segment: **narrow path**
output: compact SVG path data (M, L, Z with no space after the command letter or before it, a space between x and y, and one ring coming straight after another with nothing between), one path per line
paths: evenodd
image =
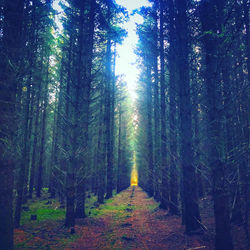
M158 209L158 205L152 198L148 198L147 194L139 187L131 187L113 198L100 208L93 208L90 217L83 220L79 220L76 227L76 233L81 235L68 249L143 249L169 249L173 250L182 249L212 249L206 245L202 239L201 241L201 236L195 236L189 237L184 234L184 229L181 225L180 217L174 216L168 216L166 211Z

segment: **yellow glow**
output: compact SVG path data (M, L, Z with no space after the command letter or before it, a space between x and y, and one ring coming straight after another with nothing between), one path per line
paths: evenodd
M138 173L135 167L133 167L131 174L131 186L138 186Z

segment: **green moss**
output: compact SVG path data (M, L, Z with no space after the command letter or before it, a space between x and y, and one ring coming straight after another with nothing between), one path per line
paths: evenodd
M27 205L29 207L29 211L22 211L21 218L21 225L25 224L30 223L30 216L33 215L37 215L37 220L31 222L33 223L49 220L56 220L63 219L65 215L65 209L60 209L58 208L59 204L54 200L50 200L51 204L47 204L47 200L40 201L42 200L38 200L34 202L30 201Z
M22 215L21 221L21 225L30 222L30 216L33 214L37 215L37 220L35 221L39 222L49 220L56 220L63 219L65 215L65 210L63 209L56 209L50 208L44 209L46 208L40 208L42 209L31 210L27 212L23 212Z
M111 203L115 200L112 198L111 198L107 200L106 199L105 204L107 204Z
M151 211L155 210L158 206L159 208L159 204L157 203L151 205L147 205L147 209L149 209Z
M110 202L106 202L106 203L101 205L97 208L93 209L91 209L91 213L90 217L100 217L104 215L113 215L111 216L115 219L118 219L127 215L128 211L127 212L128 206L123 204L119 205L112 205L112 203ZM132 209L131 207L128 208Z

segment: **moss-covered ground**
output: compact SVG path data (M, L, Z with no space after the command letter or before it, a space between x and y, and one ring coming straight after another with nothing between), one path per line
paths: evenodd
M64 227L65 208L60 208L58 201L48 198L48 192L45 190L41 199L34 199L29 201L24 207L21 220L21 227L15 230L15 249L27 250L25 249L64 250L78 249L83 250L87 249L92 250L98 249L100 250L111 249L155 249L159 250L198 249L214 249L214 223L212 209L212 200L208 197L201 201L202 222L209 229L202 235L187 236L184 232L185 228L181 224L181 217L169 215L167 210L159 209L159 203L156 203L153 198L149 198L145 192L139 187L130 187L110 199L106 200L104 204L98 204L95 196L87 195L86 206L86 218L76 220L75 233L71 235L71 230ZM240 227L233 227L233 233L236 249L246 249L244 235ZM34 221L30 220L30 215L36 215L38 218Z

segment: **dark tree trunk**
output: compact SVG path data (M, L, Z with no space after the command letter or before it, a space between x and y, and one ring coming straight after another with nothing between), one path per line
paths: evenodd
M56 91L56 101L57 105L54 108L54 110L53 117L54 115L53 124L52 143L51 148L50 164L49 175L49 188L50 198L55 198L56 194L56 188L55 171L56 167L55 167L57 160L57 149L58 137L58 133L59 109L59 105L62 105L60 96L58 99L58 88ZM62 75L62 71L60 69L60 75Z
M76 195L75 218L82 218L86 217L85 212L85 166L87 151L87 141L88 117L88 98L85 92L87 83L86 73L87 69L85 64L83 63L87 61L84 55L88 53L84 47L83 41L88 39L84 34L84 21L85 17L84 12L87 9L83 1L80 5L80 17L78 27L79 27L78 42L78 56L76 68L77 76L77 82L76 91L78 101L75 105L75 122L74 126L76 127L74 132L78 138L74 137L73 142L76 146L74 151L78 151L79 152L76 158L77 165L75 166L76 170ZM74 145L71 146L74 148Z
M165 7L164 5L164 1L160 0L160 66L161 70L160 75L160 104L161 110L160 108L161 130L161 164L162 174L161 195L161 200L160 207L164 209L168 209L169 203L169 182L168 178L169 172L167 164L167 146L166 125L166 94L165 69L165 65L164 44L163 27L164 19L163 12Z
M243 159L241 159L239 168L241 184L241 191L242 195L244 198L244 204L245 202L244 209L244 226L247 237L249 242L249 225L248 221L249 215L249 191L250 176L249 171L247 166L249 166L249 157L246 148L246 152ZM242 100L244 104L243 108L241 109L240 116L240 120L242 125L243 123L243 129L241 135L241 140L242 142L246 142L246 145L249 144L249 120L247 112L248 108L247 107L249 100L249 98L246 90L243 93ZM249 28L250 30L249 23L249 1L245 0L243 0L244 12L244 21L246 28L245 44L246 48L247 62L248 76L248 80L250 83L250 33ZM243 74L243 72L240 73Z
M171 214L179 214L178 205L178 197L179 187L178 183L176 162L177 152L177 145L176 141L177 135L177 130L176 109L177 103L176 96L177 88L176 90L177 78L177 70L176 60L177 62L175 45L176 43L176 33L174 21L174 6L172 0L168 0L169 25L169 42L170 46L169 51L169 90L170 112L169 116L170 130L169 138L170 144L170 196L169 209Z
M29 197L28 187L29 183L29 179L31 167L31 156L32 142L31 138L32 138L33 125L33 121L34 103L34 86L32 86L31 93L30 110L29 114L30 113L28 129L28 135L27 142L28 140L27 151L27 170L23 194L24 198L24 202L26 203Z
M160 187L159 183L160 177L160 170L159 172L160 164L160 123L159 94L159 88L158 69L157 58L158 60L157 53L157 44L158 40L157 33L157 18L155 21L155 38L156 42L155 46L156 52L156 56L154 62L154 114L154 161L153 178L154 194L154 198L158 201L160 201Z
M74 227L75 223L75 208L74 210L75 202L75 184L74 169L71 167L70 167L67 172L66 179L66 207L65 226L68 227ZM76 163L73 159L71 164ZM74 158L74 155L73 156Z
M250 81L250 47L250 41L249 20L249 2L247 0L243 0L244 17L244 22L246 29L245 41L246 51L247 63L248 77L249 83Z
M190 88L189 69L188 54L188 38L187 34L188 29L187 16L187 0L181 0L176 2L176 9L178 13L176 17L178 56L178 71L179 75L178 82L179 80L178 88L179 96L180 118L180 133L181 147L180 145L181 153L180 155L181 159L181 163L183 174L183 195L185 210L185 219L186 233L190 234L200 229L200 215L198 203L197 190L195 170L193 163L192 131L192 120L191 111Z
M81 106L81 113L82 113L80 121L82 125L82 133L83 135L82 140L80 143L83 148L83 154L81 157L82 166L79 166L83 171L80 170L78 174L82 173L79 177L78 175L77 192L76 212L76 217L83 218L85 217L85 198L86 180L88 161L88 139L89 111L90 98L91 78L92 63L93 51L93 45L94 27L95 5L95 1L91 1L90 6L89 20L87 24L89 27L88 37L85 38L88 42L88 46L82 49L86 51L86 57L83 58L84 63L84 67L85 67L83 71L84 73L83 77L85 81L83 88L83 100ZM79 58L79 65L81 65L81 62ZM79 41L84 42L80 38Z
M75 168L77 163L76 158L77 141L76 139L78 135L76 134L77 122L77 111L79 98L78 93L79 90L76 83L76 88L74 93L72 81L72 70L71 66L73 41L73 37L71 35L68 50L67 75L67 79L65 97L66 95L65 112L65 117L64 117L66 125L63 136L63 148L67 153L67 157L65 154L63 162L61 160L61 170L66 170L66 175L65 179L66 184L65 186L66 206L65 227L74 227L75 223ZM63 202L64 193L61 189L61 199ZM70 108L70 104L74 105L74 110ZM76 95L71 98L69 97L74 94ZM72 123L68 122L72 119ZM71 141L73 145L70 144Z
M29 40L30 44L30 48L28 52L29 62L30 60L29 67L29 71L28 88L31 88L27 91L31 93L29 94L27 93L28 98L32 98L29 102L27 99L27 104L30 104L27 106L30 106L29 111L29 117L27 141L27 148L26 167L25 180L24 184L23 197L23 203L26 203L28 198L29 198L28 189L30 168L31 162L31 142L33 126L33 121L34 101L35 97L34 93L35 87L34 89L34 84L31 83L34 79L34 74L35 60L34 51L36 51L37 47L37 36L36 17L35 13L36 7L36 3L33 3L32 13L31 16L32 24L27 32L31 33Z
M117 104L119 105L118 108L118 158L117 175L117 193L121 192L122 190L122 185L121 187L122 181L122 174L121 176L122 168L122 158L121 160L122 154L122 111L121 104Z
M32 152L32 156L30 173L29 186L29 198L32 199L33 190L34 188L35 170L37 162L37 150L38 134L39 124L40 106L40 99L41 85L41 81L42 80L38 81L38 86L33 88L35 88L33 95L35 95L36 99L35 119L34 128L34 135Z
M104 121L103 116L104 116L103 111L103 101L104 101L102 96L104 91L103 88L103 86L101 86L100 106L99 110L100 110L99 114L99 118L98 137L97 156L98 174L98 178L97 182L98 187L97 188L98 197L98 201L100 204L104 203L105 183L105 172L106 174L105 166L104 161L105 163L105 148L103 145L103 121Z
M218 94L220 87L219 77L217 72L218 70L218 61L217 57L218 49L218 45L215 37L210 34L206 34L203 39L205 54L205 63L206 67L205 80L207 94L208 110L208 128L209 136L208 134L209 142L209 167L211 168L213 184L214 210L216 228L215 245L215 249L233 249L229 214L228 193L226 189L225 166L223 162L218 148L216 145L220 144L221 127L220 122L219 103L219 95ZM214 2L207 2L203 1L200 6L200 15L203 33L210 31L216 33L217 30L214 24L214 20L217 20L216 13L216 7Z
M113 151L112 153L111 139L112 141L111 134L111 101L112 95L111 91L112 77L111 62L112 58L111 51L111 35L109 30L108 32L108 37L106 53L106 74L105 99L106 97L105 104L105 114L104 118L105 128L105 136L107 160L107 188L106 199L112 197L113 183L113 162L112 157ZM110 14L111 16L109 2L108 4L108 24L110 21Z
M23 194L25 181L25 177L27 165L27 157L29 152L27 152L28 142L28 125L29 119L30 99L30 95L31 89L30 82L27 89L24 114L23 125L24 133L22 142L23 146L22 153L22 158L19 170L18 182L17 187L17 195L15 212L14 223L17 229L20 225L21 212L21 208L23 200Z
M152 91L151 72L151 68L148 64L147 67L146 72L147 84L146 90L147 92L147 119L147 153L148 151L147 158L147 181L146 190L150 198L151 197L152 197L154 193L153 187L153 173L154 169L153 156L153 144L152 125ZM145 59L148 61L150 60Z
M21 35L23 16L24 0L14 0L12 1L5 1L5 4L3 12L4 16L3 33L2 43L3 42L4 55L1 54L0 71L0 114L0 135L1 139L0 148L0 219L0 236L1 240L0 249L7 249L11 250L14 248L13 243L13 172L15 165L15 154L12 150L15 146L14 142L16 130L15 108L17 85L18 80L17 77L16 69L18 69L21 41Z
M116 43L114 46L113 66L112 72L111 89L111 115L110 134L111 139L110 143L111 159L110 158L112 168L111 175L112 175L110 183L109 194L111 191L111 195L115 186L114 183L114 174L115 176L114 169L114 156L115 138L115 133L114 135L115 127L115 86L116 80L115 76L116 58ZM108 191L107 193L107 198L108 196ZM112 192L111 190L112 188Z
M43 102L43 111L42 116L41 139L41 143L39 159L38 171L37 182L36 196L39 197L41 197L41 192L43 185L43 175L45 160L45 153L46 133L46 124L47 116L48 96L48 91L49 71L48 73L49 67L49 55L47 55L46 74L45 84Z
M59 146L62 133L61 134L62 125L62 121L63 97L64 93L63 82L63 60L62 58L60 69L60 83L59 92L58 103L57 108L54 115L56 120L55 123L53 138L53 146L52 153L50 179L50 186L51 198L55 198L56 194L56 192L60 191L60 169L60 160L59 162L60 157L59 150Z

